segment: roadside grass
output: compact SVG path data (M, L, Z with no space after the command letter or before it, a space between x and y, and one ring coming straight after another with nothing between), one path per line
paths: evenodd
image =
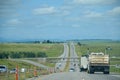
M10 69L16 68L16 65L20 66L18 67L21 68L23 67L28 68L33 67L35 66L27 63L22 62L12 61L8 59L0 59L0 65L5 65Z
M50 67L54 67L55 65L55 63L43 62L41 62L39 63Z
M69 71L70 59L69 60L70 56L70 48L69 50L68 58L66 64L66 65L64 69L65 72L68 72Z
M30 58L26 59L29 60L42 64L50 67L54 67L55 65L55 63L51 63L46 61L41 60L37 58L29 59Z
M42 52L47 53L45 54L49 57L56 57L60 56L63 52L64 49L63 44L41 44L25 43L0 43L0 53L5 52L9 53L12 52L31 52L35 53L35 54L39 52ZM15 66L18 65L20 70L22 68L26 68L29 70L25 73L21 73L20 71L20 80L25 80L25 78L29 78L34 77L34 67L38 68L37 69L38 76L39 75L49 74L49 71L43 69L27 63L23 62L11 61L8 59L0 59L0 65L5 65L9 68L7 69L10 70L17 67ZM15 78L15 74L10 74L8 71L8 73L1 75L3 74L0 74L0 78L3 80L14 80ZM46 63L39 62L47 66L53 67L55 65L54 63L44 62ZM32 61L36 61L38 60L34 60Z
M89 48L89 52L101 52L105 53L105 50L108 46L109 48L110 46L111 50L107 50L106 53L110 55L111 56L113 56L120 57L120 42L91 42L87 41L89 42L84 43L86 42L82 43L83 45L82 46L76 45L76 51L79 56L82 54L86 54L87 52L88 47Z
M37 75L42 75L44 72L44 74L48 74L47 70L45 70L41 68L27 63L23 62L13 61L6 59L0 59L0 65L6 65L8 69L8 72L6 73L0 73L0 80L2 79L3 80L15 80L15 74L10 74L9 70L10 71L12 69L16 68L17 64L18 65L19 73L19 80L24 80L28 78L34 77L34 71L36 67L37 71ZM24 68L28 71L24 72L21 72L21 68Z
M106 42L108 41L105 42L101 41L103 42L97 41L99 42L89 41L85 41L81 42L83 44L81 46L77 45L75 45L76 49L76 54L77 52L78 56L81 56L83 54L87 54L88 50L89 47L89 50L90 54L92 52L101 52L105 53L105 50L108 46L109 48L110 46L111 50L107 50L106 53L110 55L110 57L120 57L120 42L111 41L109 42L110 41ZM112 58L111 60L110 58L110 65L117 65L115 64L120 65L120 59L116 59ZM120 73L120 68L112 67L110 67L110 71L113 72L115 72Z
M120 68L117 68L113 66L110 67L110 72L117 73L119 73L120 75Z
M7 53L14 52L31 52L36 53L41 52L45 52L48 57L56 57L62 54L63 50L63 48L64 48L62 44L40 44L26 43L0 43L0 53L5 52L9 52Z

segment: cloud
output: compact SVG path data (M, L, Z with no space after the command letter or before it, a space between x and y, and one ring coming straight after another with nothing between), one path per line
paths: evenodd
M117 16L119 15L120 17L120 6L118 7L116 7L111 10L110 9L107 13L108 15Z
M15 5L21 1L19 0L1 0L0 3L0 5Z
M21 1L19 0L0 0L0 17L10 17L15 15L16 13L17 8L18 9L21 3Z
M93 18L98 17L102 17L102 13L95 12L91 11L87 11L87 13L86 11L84 17L95 17Z
M101 12L89 11L89 10L84 12L84 17L87 17L92 18L90 17L94 18L97 17L95 18L106 17L111 17L120 16L120 7L118 7L120 6L116 7L110 10L108 10L104 12L100 13Z
M95 5L100 4L98 5L103 4L111 4L116 2L118 0L73 0L73 3L78 4L84 4Z
M16 19L10 19L12 20L8 20L5 24L2 25L5 26L16 26L21 24L22 22L20 20Z
M41 7L43 8L38 8L33 10L33 12L36 16L37 15L50 14L52 14L56 13L56 11L55 7Z
M70 11L62 8L61 7L57 8L52 6L48 7L44 7L38 8L33 10L33 14L36 15L48 15L61 16L65 16L70 14Z

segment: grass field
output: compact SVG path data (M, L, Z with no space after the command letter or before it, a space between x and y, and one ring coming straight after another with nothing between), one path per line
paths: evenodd
M107 50L106 53L110 55L112 57L120 57L120 42L111 42L113 41L109 42L105 41L106 42L101 41L103 42L97 41L82 41L81 43L82 45L81 46L77 45L74 47L76 47L76 51L79 56L83 55L81 54L86 54L88 52L88 48L89 48L89 52L101 52L105 53L105 49L108 47L112 48L110 49L112 50ZM120 65L120 59L110 59L110 65L117 65L115 64ZM110 70L111 72L115 72L120 73L120 68L111 67Z
M64 48L62 44L34 44L30 43L32 44L22 43L6 43L2 44L1 42L0 47L0 53L5 52L31 52L35 53L40 52L45 52L48 57L55 57L60 56L63 52L63 48ZM9 62L6 60L5 59L3 62L1 58L0 63L1 64L7 65L3 63L8 63L6 64L10 67L8 68L14 68L15 64L14 66L14 62ZM53 67L54 65L54 64L46 62L47 63L41 63L47 66ZM35 61L37 61L36 59ZM24 64L23 62L22 64Z
M60 55L61 53L62 55L63 49L63 45L61 44L34 44L30 43L32 44L28 43L30 44L24 43L6 43L2 44L1 42L0 47L0 53L5 52L31 52L35 53L40 52L45 52L48 57L55 57Z
M60 56L63 52L63 48L64 48L62 44L36 44L30 43L32 44L28 43L0 43L0 53L6 52L12 54L11 52L17 53L18 52L31 52L36 54L37 53L42 52L47 53L45 54L49 57L55 57ZM29 70L25 73L21 73L20 71L20 80L25 80L25 78L27 78L34 77L33 72L34 74L34 67L38 68L36 69L41 69L33 65L23 62L10 61L9 59L0 59L0 65L5 65L9 68L7 69L10 70L17 67L15 66L18 65L20 70L22 67L23 69L23 67L28 69ZM11 74L8 72L9 73L1 74L0 72L0 80L2 79L3 80L15 80L15 74ZM41 71L37 70L38 75L45 74L46 74L50 73L46 70L43 69L39 70ZM47 66L53 67L55 64L46 62L47 63L41 63Z
M40 61L39 59L33 58L31 59L27 58L27 60L29 60L42 64L50 67L54 67L55 65L55 63L51 63L47 61L43 62L45 61Z
M85 41L87 42L81 42L83 45L82 46L76 45L76 51L80 57L81 54L86 54L88 50L87 50L89 47L89 52L101 52L105 53L105 49L108 47L112 48L110 49L112 50L107 50L106 53L109 54L111 55L109 56L113 56L120 57L120 42L93 42L87 41L89 42Z
M12 69L16 67L17 64L19 67L20 68L24 67L23 66L27 68L34 67L34 65L29 64L22 62L11 61L7 59L0 59L0 63L1 65L5 65L10 69Z

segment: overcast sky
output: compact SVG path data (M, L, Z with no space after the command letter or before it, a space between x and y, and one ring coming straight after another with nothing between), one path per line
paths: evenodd
M64 39L62 40L71 39L115 39L120 40L120 0L0 0L0 41L6 41L25 40L31 40L50 39Z

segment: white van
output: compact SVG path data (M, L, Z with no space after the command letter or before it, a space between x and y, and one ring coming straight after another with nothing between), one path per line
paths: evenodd
M88 67L88 60L87 55L83 55L81 56L81 60L80 65L81 63L80 67L80 71L86 71Z

